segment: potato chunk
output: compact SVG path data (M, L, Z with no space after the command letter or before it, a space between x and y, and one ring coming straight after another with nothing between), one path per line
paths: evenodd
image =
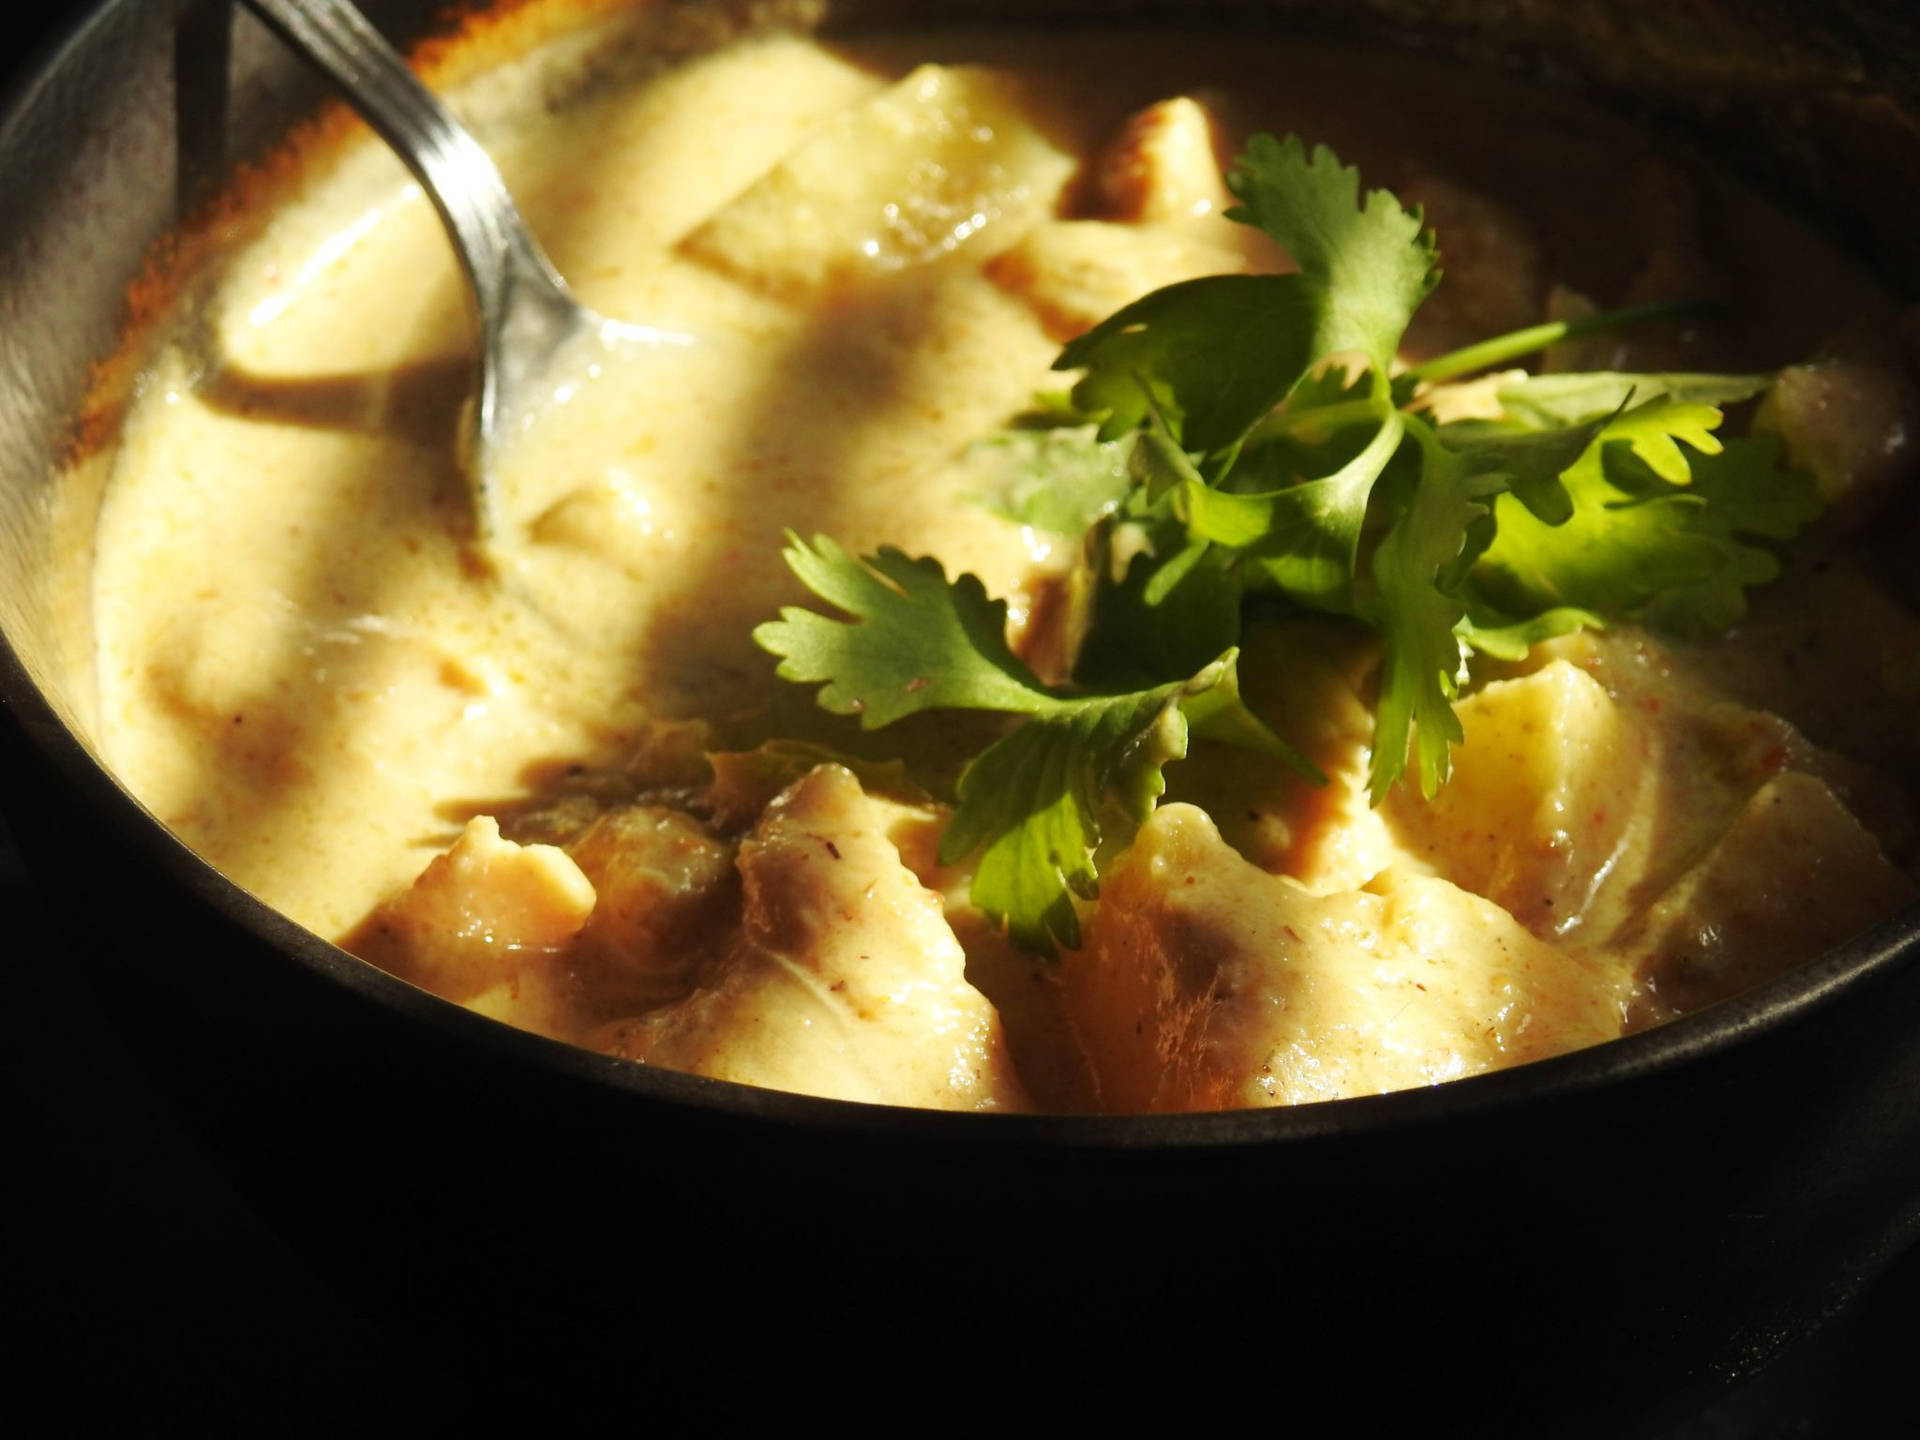
M1244 254L1183 229L1078 220L1041 223L989 266L988 274L1003 288L1027 301L1052 338L1065 342L1081 334L1131 302L1162 286L1206 275L1243 271Z
M602 1049L670 1068L766 1087L858 1101L955 1109L1030 1109L1010 1060L996 1012L964 977L965 956L942 914L941 900L905 867L887 833L908 808L866 796L851 771L823 764L777 798L739 850L745 900L741 929L729 948L686 1000L601 1029L591 1043Z
M1386 873L1370 889L1318 897L1239 858L1200 810L1163 805L1107 876L1082 949L1063 960L1069 1006L1098 1078L1103 1109L1126 1112L1203 1110L1300 1103L1420 1086L1572 1050L1619 1034L1630 979L1624 968L1568 957L1530 936L1497 907L1442 880Z
M1920 429L1920 391L1883 337L1854 336L1814 362L1781 369L1761 406L1756 425L1779 433L1794 464L1812 473L1836 526L1855 533L1911 490L1920 465L1915 438Z
M365 958L441 996L538 1033L561 1036L568 1031L573 984L563 957L597 903L594 887L567 853L546 844L520 845L502 838L495 819L482 815L470 820L456 844L429 864L409 889L379 908L347 946Z
M940 257L964 246L1004 247L1051 208L1076 164L1029 121L1016 85L1005 77L982 68L926 65L821 129L685 240L688 253L744 281L778 295L799 298L865 274L884 273Z
M1398 786L1388 802L1389 815L1406 845L1458 885L1493 900L1536 934L1555 933L1579 923L1599 889L1623 863L1638 868L1626 854L1634 821L1656 777L1647 760L1650 746L1597 679L1562 659L1529 676L1493 683L1457 706L1466 740L1455 751L1453 776L1429 801L1411 783Z
M1915 898L1915 886L1889 864L1875 841L1819 779L1789 771L1758 789L1718 844L1651 908L1642 937L1628 950L1638 955L1638 972L1649 993L1636 1008L1636 1022L1664 1020L1742 992L1822 953Z

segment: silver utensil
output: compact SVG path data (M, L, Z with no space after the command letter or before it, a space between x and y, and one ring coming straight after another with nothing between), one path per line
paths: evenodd
M482 543L501 537L504 501L493 472L502 447L515 429L526 426L554 391L556 375L586 371L586 351L688 345L690 336L606 318L579 303L529 230L494 163L476 139L422 83L362 13L347 0L242 0L249 10L336 85L349 105L384 139L415 175L444 222L470 282L483 338L477 401L470 409L467 466L476 532Z

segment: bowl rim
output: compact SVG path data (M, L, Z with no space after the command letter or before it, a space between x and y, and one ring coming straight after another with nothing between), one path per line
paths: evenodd
M1658 1026L1549 1058L1407 1090L1288 1106L1171 1114L1008 1113L948 1111L830 1099L679 1072L589 1050L510 1026L443 999L351 954L258 900L190 849L132 794L61 715L34 678L0 620L0 745L17 752L10 763L48 771L61 791L80 800L88 817L206 910L305 971L492 1059L640 1100L663 1102L719 1119L820 1135L925 1139L970 1150L1029 1149L1038 1141L1059 1152L1231 1151L1391 1133L1564 1101L1700 1064L1816 1015L1878 980L1920 962L1920 901L1841 945L1753 989ZM55 71L122 0L93 0L25 56L0 96L0 151L5 149ZM16 825L15 840L31 870L38 846Z

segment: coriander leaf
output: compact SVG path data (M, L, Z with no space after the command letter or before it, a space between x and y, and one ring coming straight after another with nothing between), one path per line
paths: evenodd
M1553 608L1524 620L1517 620L1477 601L1470 588L1466 595L1467 613L1456 627L1456 633L1462 642L1474 650L1500 660L1517 662L1525 659L1533 645L1582 629L1605 629L1604 622L1591 612L1572 607Z
M1358 174L1320 146L1309 156L1298 140L1255 136L1227 182L1241 202L1229 216L1258 227L1287 248L1300 268L1294 275L1221 275L1174 284L1134 302L1066 346L1053 368L1087 371L1071 394L1078 410L1103 414L1102 439L1117 439L1158 409L1176 443L1187 452L1230 460L1240 441L1320 363L1337 354L1358 353L1383 377L1414 311L1438 281L1433 242L1416 213L1407 211L1384 190L1360 194Z
M1463 656L1456 630L1467 611L1457 591L1462 563L1470 560L1477 523L1486 515L1490 482L1473 476L1462 459L1443 446L1427 422L1410 416L1406 421L1416 465L1398 465L1381 488L1382 507L1394 518L1371 558L1375 592L1362 603L1359 613L1381 633L1384 651L1368 787L1376 805L1405 771L1411 747L1422 793L1430 798L1450 773L1450 746L1464 737L1453 708Z
M1242 589L1230 549L1188 539L1169 515L1154 521L1118 525L1096 539L1094 561L1100 568L1089 627L1073 669L1079 684L1105 689L1157 684L1172 676L1188 675L1238 641Z
M1714 374L1582 372L1531 376L1499 386L1495 395L1513 425L1527 429L1544 429L1585 424L1614 414L1630 403L1641 404L1662 398L1676 403L1720 407L1741 402L1763 392L1772 382L1771 375L1718 375Z
M1277 590L1303 606L1338 613L1353 613L1359 543L1374 486L1400 446L1407 422L1401 412L1388 410L1368 445L1335 474L1263 496L1221 496L1216 492L1194 507L1194 533L1227 532L1225 510L1233 505L1241 534L1248 528L1248 509L1265 504L1264 532L1241 543L1247 556L1248 587Z
M1170 493L1190 488L1205 487L1206 481L1189 455L1179 447L1160 409L1149 400L1149 409L1145 428L1137 435L1133 455L1133 475L1140 482L1142 495L1148 505L1156 505Z
M1077 539L1102 517L1115 509L1133 485L1128 462L1134 444L1131 438L1117 442L1099 442L1092 426L1082 426L1007 430L969 446L960 461L976 483L975 498L1004 519L1048 533Z
M1665 396L1617 415L1602 427L1578 460L1562 472L1560 481L1572 506L1565 521L1547 524L1511 496L1500 496L1494 507L1496 533L1476 572L1476 584L1493 605L1522 618L1562 606L1618 614L1637 613L1660 593L1710 580L1732 553L1726 537L1693 521L1709 497L1690 491L1689 482L1700 459L1722 449L1715 431L1721 413L1712 406Z
M1708 639L1721 634L1740 622L1747 615L1746 588L1776 579L1780 571L1779 561L1767 551L1743 545L1728 545L1717 568L1702 580L1665 589L1651 598L1642 617L1653 628L1697 639Z
M969 898L1024 946L1039 951L1081 943L1073 897L1092 899L1097 893L1097 857L1103 849L1124 844L1151 812L1164 787L1163 766L1187 754L1190 712L1222 739L1298 760L1243 707L1237 691L1236 651L1230 650L1189 680L1129 694L1064 700L1055 711L1030 720L977 757L959 777L957 809L940 843L941 863L954 864L981 850Z
M1161 766L1186 753L1189 705L1206 734L1279 757L1309 773L1313 770L1249 711L1239 699L1232 647L1182 681L1116 694L1062 696L1046 689L1012 653L1004 637L1006 609L969 573L949 582L938 562L888 549L857 559L825 536L809 544L790 536L786 561L813 592L855 618L843 622L794 606L755 631L755 641L782 658L779 674L788 679L824 683L818 701L835 713L858 714L866 729L937 708L1010 712L1026 717L1025 723L974 758L957 782L958 806L942 840L941 855L950 864L982 849L972 899L1024 944L1042 949L1079 940L1072 895L1092 896L1100 847L1132 834L1164 788Z
M1182 448L1204 454L1231 449L1253 424L1280 402L1317 357L1316 332L1325 310L1324 296L1299 276L1229 275L1190 280L1161 289L1127 306L1069 344L1054 363L1055 370L1083 369L1087 372L1071 391L1073 404L1082 411L1102 415L1100 438L1114 441L1138 426L1157 407Z
M780 620L763 623L752 632L755 643L781 658L778 675L799 683L825 682L818 703L833 713L859 715L862 728L877 729L913 713L947 707L1032 714L1057 703L1006 644L1006 603L988 598L978 578L966 573L949 583L937 559L911 559L889 546L870 558L855 558L827 536L816 536L811 547L790 532L784 560L813 593L856 618L841 622L797 606L783 607Z
M1763 433L1727 440L1720 454L1699 456L1693 460L1691 490L1707 503L1707 516L1731 533L1784 541L1793 539L1822 513L1823 502L1814 476L1786 465L1785 449L1777 436Z
M1710 638L1741 622L1747 612L1745 589L1776 579L1781 566L1773 553L1742 541L1742 536L1781 541L1792 539L1818 516L1823 506L1813 477L1785 466L1779 441L1765 435L1729 440L1720 454L1698 456L1693 460L1691 494L1701 503L1685 518L1693 531L1720 540L1725 556L1716 571L1698 582L1670 588L1652 597L1645 611L1646 621L1657 628L1697 638Z
M1723 415L1714 406L1662 397L1627 410L1608 422L1599 432L1597 448L1578 462L1583 465L1600 464L1613 484L1632 493L1659 493L1688 483L1693 470L1689 453L1718 454L1722 445L1715 433Z
M1572 501L1560 477L1580 459L1603 428L1605 420L1531 432L1515 432L1481 422L1460 422L1438 427L1440 442L1456 452L1472 475L1501 477L1513 495L1537 518L1550 526L1564 523L1572 515Z
M1409 211L1385 189L1361 195L1358 170L1343 165L1329 148L1317 145L1309 156L1298 137L1253 136L1226 181L1240 203L1226 215L1258 228L1282 245L1300 268L1300 274L1325 300L1315 337L1315 358L1349 350L1366 356L1380 374L1385 375L1413 313L1438 282L1434 239L1417 211Z
M1566 523L1553 527L1537 520L1512 496L1499 496L1493 504L1497 532L1474 572L1478 587L1502 610L1525 617L1563 606L1616 614L1634 613L1662 591L1706 580L1718 569L1726 556L1723 544L1688 527L1687 513L1700 503L1691 497L1671 497L1634 503L1591 470L1567 480L1574 513Z

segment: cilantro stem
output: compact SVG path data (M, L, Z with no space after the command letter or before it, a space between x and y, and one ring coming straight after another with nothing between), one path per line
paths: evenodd
M1361 400L1350 401L1292 412L1282 409L1269 414L1248 433L1243 446L1250 448L1264 441L1308 430L1315 430L1330 434L1351 425L1378 420L1382 417L1382 402L1372 397Z
M1414 385L1449 380L1516 360L1559 342L1599 332L1658 322L1693 318L1718 310L1717 302L1692 300L1634 306L1574 319L1545 323L1512 332L1428 359L1397 376L1396 387L1410 390Z

